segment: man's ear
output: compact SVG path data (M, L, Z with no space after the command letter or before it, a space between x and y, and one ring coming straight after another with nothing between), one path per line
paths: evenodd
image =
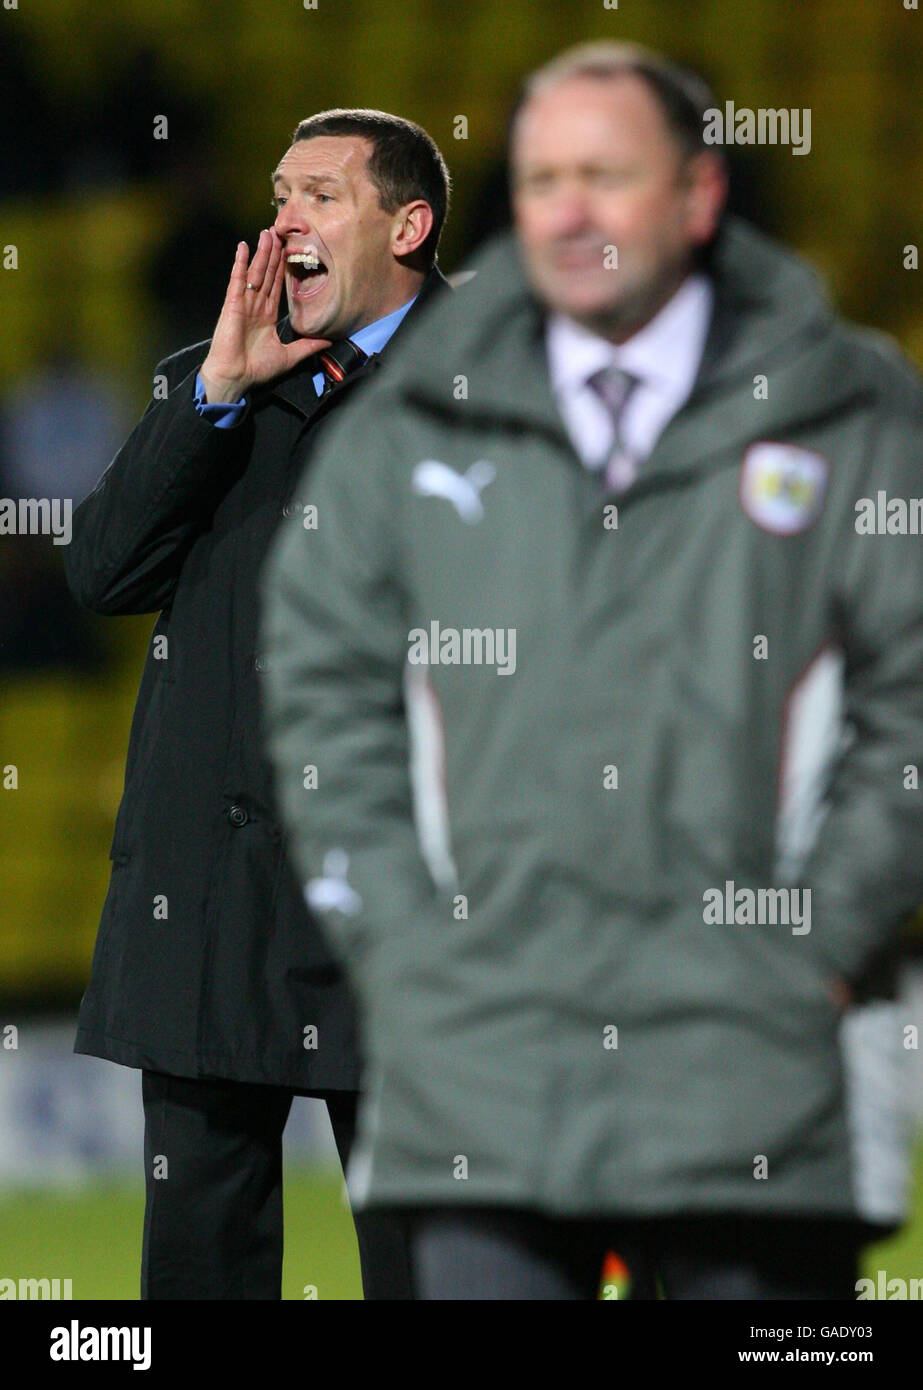
M728 193L728 175L724 159L714 151L701 151L689 160L687 168L688 192L687 213L690 231L694 244L699 245L707 244L715 234L723 213Z
M434 219L432 210L428 203L423 200L416 200L410 203L403 205L395 217L391 248L394 255L404 260L418 252L432 230Z

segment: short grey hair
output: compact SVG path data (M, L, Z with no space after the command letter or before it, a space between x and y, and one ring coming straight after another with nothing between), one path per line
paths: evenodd
M715 98L706 81L694 72L641 45L615 41L599 41L581 44L567 50L526 77L514 110L513 123L521 110L534 96L566 81L579 78L609 80L631 75L645 82L656 98L671 132L686 157L705 150L716 151L704 141L705 113L715 106Z

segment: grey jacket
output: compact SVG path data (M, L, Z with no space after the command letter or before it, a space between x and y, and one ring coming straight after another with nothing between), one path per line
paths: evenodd
M869 508L920 494L923 414L919 379L884 341L838 322L805 265L750 228L730 222L714 255L715 314L695 389L626 493L608 498L574 453L550 393L540 308L526 285L512 241L504 239L476 258L477 277L449 303L433 305L395 355L391 371L328 436L303 487L318 509L318 529L282 528L264 577L267 720L283 815L310 898L356 987L363 1015L367 1095L351 1182L354 1202L519 1203L554 1213L856 1213L838 1036L837 981L862 982L923 896L923 802L907 769L923 762L923 538L897 530L864 534ZM414 831L404 679L428 656L427 680L441 720L444 791L455 883L437 888ZM843 717L817 721L835 689Z

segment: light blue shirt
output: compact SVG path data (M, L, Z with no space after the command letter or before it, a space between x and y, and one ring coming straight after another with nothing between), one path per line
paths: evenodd
M359 330L351 336L350 341L368 356L381 351L390 339L415 301L415 297L393 312ZM195 406L198 414L219 428L231 428L237 424L246 406L246 397L236 403L208 403L205 398L205 388L201 376L197 374L195 386ZM325 382L323 370L313 374L313 383L318 396L322 395Z

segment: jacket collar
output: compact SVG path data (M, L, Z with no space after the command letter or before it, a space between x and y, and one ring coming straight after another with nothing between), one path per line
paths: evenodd
M287 402L307 418L328 410L329 406L370 370L378 370L381 354L375 353L368 358L365 364L352 373L338 386L321 397L317 397L312 378L318 369L318 354L311 356L286 375L279 378L257 394L262 398L273 396ZM408 321L414 319L418 312L432 297L448 287L448 283L438 267L433 267L424 278L415 301L389 341L389 345L400 335ZM296 337L287 315L278 325L279 338L284 343L291 343Z
M871 394L849 367L847 346L817 275L806 263L751 226L735 218L728 218L713 249L711 272L716 293L713 317L693 391L684 409L671 420L657 444L641 476L719 462L721 455L733 463L754 437L754 381L763 375L769 384L769 397L761 403L760 437L777 439L830 416Z
M706 465L723 453L732 459L754 435L753 377L765 372L773 385L761 420L765 438L779 437L807 422L832 413L862 393L853 374L843 371L844 340L813 271L800 259L746 223L729 216L714 247L709 267L715 294L714 311L696 381L688 402L668 426L642 471L636 487L657 474ZM403 395L447 416L458 413L442 354L435 352L435 342L451 341L454 371L469 374L465 418L483 417L493 424L524 425L550 435L572 452L551 390L544 339L544 314L529 287L511 233L492 241L471 263L476 277L458 293L448 310L436 311L419 340L419 349L404 369Z

